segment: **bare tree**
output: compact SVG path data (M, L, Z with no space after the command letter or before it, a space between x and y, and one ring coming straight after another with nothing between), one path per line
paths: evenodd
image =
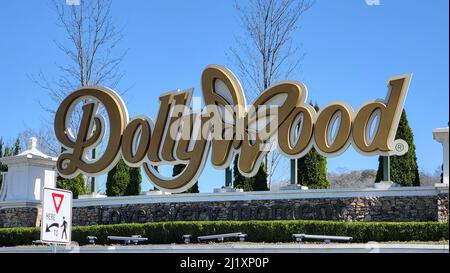
M68 5L66 1L52 0L57 16L57 25L62 28L66 35L67 41L54 41L56 47L68 57L68 62L56 64L60 72L57 78L50 80L42 71L35 77L31 77L34 82L43 89L51 100L51 105L45 105L39 101L40 106L53 117L57 107L69 92L81 87L99 85L116 88L123 75L118 69L126 53L115 55L115 50L122 38L122 28L118 28L113 22L111 12L111 6L112 0L80 0L78 4ZM46 122L38 131L28 130L21 135L24 137L32 134L38 137L42 149L53 155L59 154L61 148L54 135L51 122ZM71 117L69 126L76 135L82 115L82 105L78 105ZM92 150L92 157L95 157L95 150Z
M61 149L59 144L57 142L54 135L53 128L44 124L44 126L41 126L38 130L34 130L29 128L19 134L19 138L23 149L29 148L27 146L28 142L31 137L36 137L38 140L38 146L37 148L45 154L54 156L60 153Z
M434 170L434 173L430 173L426 171L423 171L419 172L420 181L420 185L423 186L432 186L436 184L441 183L442 166L443 165L439 166Z
M376 172L375 170L368 169L366 170L345 170L338 172L334 172L328 173L328 177L332 188L366 188L373 187L375 182Z
M349 170L344 168L336 171L328 173L328 177L332 188L370 188L374 187L376 175L377 171L372 169L358 170ZM420 172L421 186L432 186L440 182L441 167L439 165L433 173L427 172ZM290 180L285 180L280 182L271 184L271 190L278 190L282 187L290 184Z
M236 2L235 6L241 22L244 33L242 37L237 37L236 40L238 47L231 49L231 54L244 85L247 98L252 100L274 83L280 80L286 79L298 68L304 55L294 43L294 35L299 26L300 20L304 12L311 8L313 2L310 0L249 0L248 4L244 8ZM266 156L265 164L268 168L268 177L269 185L280 158L280 154L276 151L272 151ZM270 162L270 168L268 165L268 157L271 157Z
M123 74L119 70L119 66L126 52L117 56L114 55L114 50L123 37L122 30L113 23L111 13L111 0L80 0L78 5L69 5L64 1L52 0L57 16L57 25L63 29L67 36L67 41L54 41L56 47L66 55L69 61L62 64L56 64L61 74L55 79L50 80L42 71L36 77L32 76L32 80L45 91L47 96L52 100L52 105L45 105L39 101L42 108L52 115L56 112L56 108L68 93L83 86L101 85L115 88L122 78ZM70 125L75 133L81 118L81 106L74 111ZM51 144L56 143L56 140L48 140L42 142ZM44 137L53 137L46 134L40 134ZM56 150L53 146L50 150Z

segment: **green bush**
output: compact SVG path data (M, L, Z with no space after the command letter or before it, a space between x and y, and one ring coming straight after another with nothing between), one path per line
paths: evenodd
M140 235L149 238L148 243L153 244L181 243L183 234L190 234L194 237L204 235L237 232L242 232L248 234L247 241L254 242L292 242L292 234L300 233L324 235L347 236L353 237L353 242L362 242L375 241L379 242L394 241L437 241L449 239L449 227L447 222L350 222L318 221L287 220L283 221L211 221L177 222L137 223L110 225L82 226L74 227L72 233L72 241L76 241L81 245L88 244L87 236L97 236L96 244L111 244L106 236L115 235L123 236ZM0 246L26 245L39 238L39 228L0 228Z
M77 199L79 195L82 195L87 193L87 189L85 180L85 176L81 174L80 174L74 178L70 179L65 179L60 176L57 177L56 186L57 188L71 191L73 194L73 199Z
M38 228L24 227L20 227L16 228L0 228L0 246L28 245L31 244L33 240L38 240L40 237L40 231Z

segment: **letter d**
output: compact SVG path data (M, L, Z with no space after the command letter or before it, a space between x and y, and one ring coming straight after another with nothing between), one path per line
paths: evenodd
M389 89L386 101L373 101L366 104L361 107L353 121L353 130L352 134L355 147L364 153L380 152L386 154L394 149L394 140L403 108L405 99L411 78L411 75L405 75L397 77L391 78L388 83ZM374 120L378 115L378 121L372 138L370 135L370 128Z
M60 175L66 178L72 178L82 172L88 175L96 175L105 173L111 169L116 164L119 159L122 133L128 121L128 114L125 106L118 95L113 90L99 87L84 87L71 93L63 100L58 109L55 116L54 127L56 137L65 149L58 158L57 165L58 171ZM102 156L96 160L91 162L85 158L86 151L91 148L95 148L102 140L105 130L103 122L97 114L99 104L103 105L108 116L110 126L108 143ZM78 103L84 103L82 110L82 116L76 136L72 135L69 126L70 117L75 108Z

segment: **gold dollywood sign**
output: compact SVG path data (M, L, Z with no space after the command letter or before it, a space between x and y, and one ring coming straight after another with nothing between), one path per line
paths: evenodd
M389 91L385 100L371 100L355 111L347 103L337 102L326 105L318 112L306 102L308 89L302 83L294 81L283 81L266 89L251 105L247 106L243 90L238 80L230 70L218 65L210 65L202 72L201 83L205 106L201 111L191 108L192 90L169 92L160 96L159 111L155 122L144 116L129 118L127 108L118 94L110 89L102 87L84 87L74 91L63 100L55 115L54 127L57 138L64 148L57 161L57 167L61 177L72 178L81 173L91 176L103 175L116 165L121 157L128 166L142 167L149 180L159 189L169 192L183 192L195 183L203 170L210 150L212 164L215 168L224 169L229 166L234 156L239 153L238 169L241 174L248 177L255 175L264 157L275 144L286 157L296 159L303 156L313 147L323 156L335 156L343 152L351 145L359 152L366 155L386 155L394 153L397 145L405 145L404 141L394 139L410 81L409 75L391 78L388 82ZM164 165L185 164L184 172L174 177L164 177L155 166ZM81 122L73 129L72 115L77 107L81 107ZM103 148L95 159L91 157L91 151L101 144Z

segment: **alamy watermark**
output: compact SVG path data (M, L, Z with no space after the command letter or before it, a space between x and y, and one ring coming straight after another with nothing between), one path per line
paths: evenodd
M71 6L74 5L78 5L76 6L80 5L81 0L66 0L66 4Z
M379 6L380 4L380 0L365 0L366 4L370 6Z

